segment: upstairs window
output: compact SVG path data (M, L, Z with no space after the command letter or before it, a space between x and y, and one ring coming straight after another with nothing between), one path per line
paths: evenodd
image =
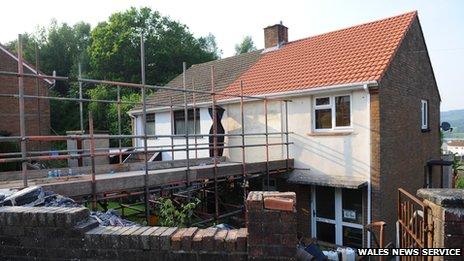
M155 114L147 114L146 117L146 129L147 127L146 134L149 135L154 135L156 134L155 129Z
M423 130L427 130L429 129L428 116L428 101L426 100L421 100L421 129Z
M340 95L342 96L320 97L315 98L314 103L314 130L330 130L340 128L344 128L351 127L351 95Z
M185 126L185 115L184 110L174 112L174 124L175 134L179 135L186 134L187 129L189 134L199 134L200 132L200 114L199 109L195 109L195 118L193 109L189 109L188 112L187 126Z

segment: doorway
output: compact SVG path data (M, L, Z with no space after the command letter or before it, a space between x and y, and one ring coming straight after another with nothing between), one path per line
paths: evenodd
M359 248L363 246L363 215L362 198L363 194L361 189L355 189L339 188L319 186L312 186L311 191L311 206L312 220L311 225L312 237L316 238L321 241L327 242L333 244Z

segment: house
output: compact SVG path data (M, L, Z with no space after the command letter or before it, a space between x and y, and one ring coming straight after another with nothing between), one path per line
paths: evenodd
M397 216L397 189L401 187L412 193L424 185L424 168L429 160L440 158L440 144L439 123L440 97L417 12L411 12L397 16L307 38L288 42L288 28L279 23L264 29L265 49L248 54L192 66L187 71L187 88L192 88L192 82L204 81L202 87L195 84L195 88L210 90L210 71L207 67L214 65L216 69L217 89L230 94L239 94L242 82L245 95L290 99L287 112L282 101L268 101L268 132L282 132L288 119L291 143L289 157L294 159L294 170L290 173L275 176L271 185L282 191L294 190L297 194L299 234L333 244L357 247L371 245L371 239L363 226L373 221L382 220L387 222L386 242L394 241ZM149 99L160 106L148 108L147 123L156 135L170 133L174 125L174 133L181 133L183 125L175 123L183 116L169 116L169 107L162 106L171 99L182 99L183 94L162 95L157 92ZM220 122L226 133L241 133L239 100L225 97L218 102L222 109ZM245 115L244 128L246 133L265 132L264 106L262 101L247 101L244 106ZM200 126L194 126L189 113L189 129L201 134L209 133L211 118L207 112L212 103L206 98L195 105L200 108ZM246 148L246 161L265 161L264 147ZM274 146L270 151L270 159L287 158L284 146ZM224 155L232 161L241 161L240 148L224 150ZM134 110L135 133L141 133L140 110ZM264 143L264 136L246 138L246 144ZM224 142L228 145L241 144L241 137L227 137ZM269 139L270 143L286 141L283 135L272 135ZM181 75L167 85L182 87ZM168 140L154 139L149 143L167 145ZM179 141L185 148L185 138ZM192 109L192 100L187 102ZM195 146L190 140L189 146Z
M456 154L461 157L463 157L464 155L464 140L449 140L451 141L444 142L442 147L444 152L449 153Z
M49 135L50 131L50 108L49 101L45 99L25 98L25 109L26 135ZM0 118L2 119L0 125L0 131L3 135L7 134L13 136L20 136L19 103L17 98L0 96ZM52 86L53 82L47 79L37 79L30 77L24 77L24 94L35 96L47 96L48 89ZM18 72L18 58L4 46L0 44L0 71L11 72ZM11 94L18 95L18 79L16 76L0 75L0 95ZM36 74L37 72L35 68L26 62L24 62L24 74ZM28 142L28 148L33 150L46 147L46 143L40 144L37 142Z

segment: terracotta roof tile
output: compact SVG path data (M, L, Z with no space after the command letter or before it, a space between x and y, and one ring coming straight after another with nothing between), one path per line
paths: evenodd
M224 90L229 93L239 94L240 81L243 81L245 95L254 95L275 93L326 86L367 81L380 80L389 63L413 19L417 16L417 12L411 12L405 14L320 35L287 43L278 50L265 53L259 60Z

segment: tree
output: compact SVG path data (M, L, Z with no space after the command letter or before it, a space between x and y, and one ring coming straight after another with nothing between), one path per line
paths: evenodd
M140 63L140 37L143 32L145 43L145 54L147 82L151 84L165 84L182 71L182 61L190 65L209 61L218 58L217 49L214 37L209 36L205 38L195 38L185 25L162 16L157 11L153 11L149 8L132 8L126 11L112 14L108 21L98 24L92 32L92 42L89 49L91 67L95 77L122 81L141 82Z
M140 59L140 37L143 31L145 42L145 55L147 83L154 84L164 84L182 72L182 61L189 65L218 59L221 53L212 34L203 37L195 38L186 25L180 23L147 8L132 8L125 11L112 14L107 21L102 22L92 29L90 25L84 22L80 22L74 25L60 24L53 20L48 27L42 27L32 34L24 34L23 39L24 58L34 64L37 46L40 71L51 75L55 70L59 76L69 76L73 79L77 77L78 66L81 62L83 77L118 81L141 82ZM59 134L64 134L66 130L76 130L80 128L78 103L73 101L60 101L50 100L52 130ZM96 130L110 131L111 135L118 132L116 105L96 103L84 103L84 129L87 125L87 111L91 112L94 117L94 126ZM84 98L111 100L116 100L116 86L110 86L106 87L84 83ZM78 86L76 82L66 81L58 81L50 93L55 96L78 97ZM140 101L139 94L140 90L122 87L121 92L121 98L133 102ZM131 131L129 118L125 113L134 106L128 104L121 104L123 133L128 135ZM17 40L6 44L14 51L17 47Z
M115 13L106 21L99 24L92 30L89 50L90 68L90 73L93 78L132 82L141 82L140 43L142 32L144 36L146 72L146 82L152 84L165 84L179 74L182 70L182 63L193 64L217 59L220 52L216 44L214 36L210 35L196 39L186 26L161 15L149 8L132 8L126 11ZM117 116L115 107L103 105L90 104L89 109L99 121L95 121L95 127L101 130L110 130L111 134L117 134ZM116 99L116 92L114 87L111 91L98 89L89 93L91 98L102 97L109 99ZM121 88L122 99L135 99L140 91L135 89ZM130 132L130 120L125 113L133 107L126 104L124 108L122 126L126 127L123 132Z
M80 22L72 26L65 23L59 24L53 19L48 27L42 27L31 34L25 33L22 38L24 54L24 58L35 65L36 57L36 48L39 61L39 70L50 76L55 70L58 76L77 76L78 63L82 63L84 69L88 67L88 56L87 51L90 41L90 24ZM68 101L60 101L50 100L51 120L51 126L54 131L62 135L67 130L74 130L79 129L79 110L76 102ZM55 96L65 96L78 97L76 84L72 84L68 81L56 81L54 88L50 90L50 95ZM17 39L7 44L10 49L17 53Z
M236 55L246 53L257 50L256 46L255 46L251 36L245 36L242 41L241 43L235 45L235 53Z

